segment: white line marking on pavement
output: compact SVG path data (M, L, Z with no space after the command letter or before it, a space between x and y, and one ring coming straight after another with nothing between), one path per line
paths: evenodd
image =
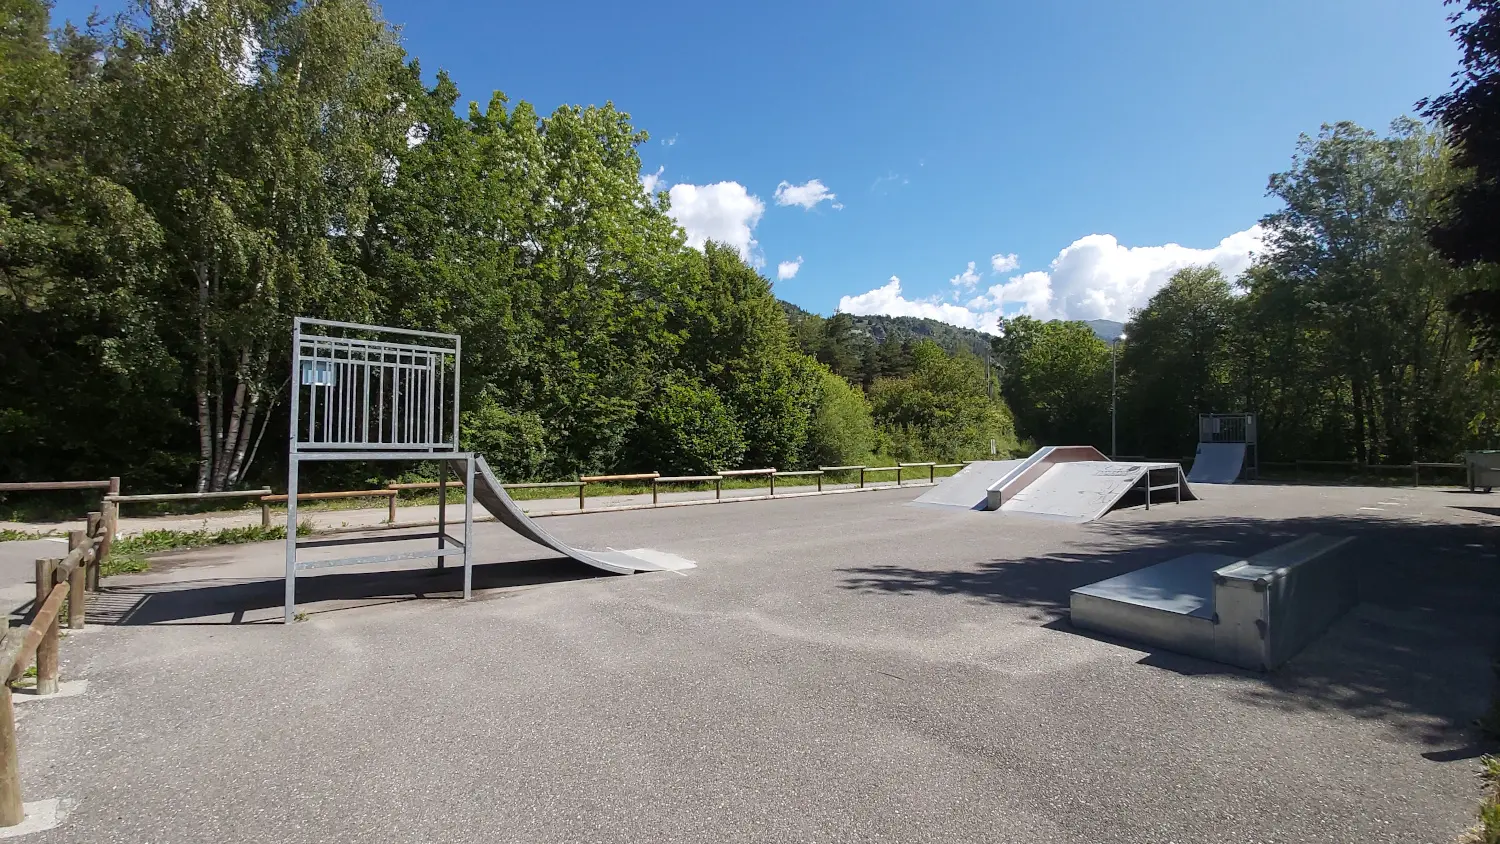
M53 829L61 823L63 816L59 809L59 800L55 798L23 804L24 819L19 825L8 827L0 827L0 838L12 838Z

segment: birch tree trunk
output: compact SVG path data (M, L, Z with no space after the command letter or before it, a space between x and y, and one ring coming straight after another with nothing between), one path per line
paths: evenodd
M209 295L208 267L200 263L194 268L198 284L198 344L195 379L199 433L200 461L197 483L197 492L208 492L213 460L212 422L210 411L209 384L209 365L210 357L208 345Z

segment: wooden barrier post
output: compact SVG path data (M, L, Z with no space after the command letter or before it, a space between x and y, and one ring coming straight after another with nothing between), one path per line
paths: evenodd
M769 493L772 497L776 494L775 489L775 480L776 476L773 471L769 476Z
M929 467L929 483L935 484L935 475L936 463L930 463L928 469Z
M895 470L896 472L896 479L898 487L902 485L903 466L898 465Z
M68 574L68 629L73 630L84 629L86 601L85 594L87 554L84 559L79 561ZM71 531L69 537L70 551L87 543L92 543L99 523L100 513L90 513L88 519L89 530L85 531Z
M865 467L861 466L859 470L859 488L865 488Z
M1413 483L1414 488L1420 487L1419 466L1418 462L1414 460L1412 465L1414 482Z
M579 510L585 510L585 495L586 483L582 482L579 482L578 487L578 492Z
M16 826L24 820L24 813L21 788L12 693L8 683L0 683L0 828Z
M820 472L816 477L817 489L820 494L823 490L823 474Z
M721 500L722 494L722 477L721 477L715 481L715 500Z
M262 501L260 504L261 520L261 526L263 530L269 530L271 527L271 512L270 505L266 502Z
M85 588L89 591L98 591L101 567L109 552L118 527L118 503L106 501L101 512L100 541L93 560L88 564L85 579Z
M658 503L658 493L659 483L657 478L651 479L652 487L652 504L655 505Z
M44 632L36 650L37 670L37 695L55 694L58 690L58 667L60 631L59 619L54 615ZM37 595L36 606L38 613L50 595L59 559L37 559L36 564Z
M393 493L387 497L388 503L388 524L395 524L397 520L397 495ZM445 490L440 490L440 494L445 495Z

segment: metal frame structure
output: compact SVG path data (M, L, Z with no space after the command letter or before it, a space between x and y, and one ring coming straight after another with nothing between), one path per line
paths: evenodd
M475 462L473 454L459 451L459 378L461 371L461 337L455 335L296 317L293 328L287 503L285 623L295 617L297 572L311 569L436 557L439 570L447 557L462 556L464 599L471 597L472 577L470 546L472 540ZM462 464L465 497L462 541L448 534L446 487L440 486L437 532L395 533L380 536L297 540L297 492L302 461L438 461L440 482L446 482L450 465ZM435 548L321 560L300 560L299 549L383 542L436 539Z
M1258 478L1258 440L1256 430L1256 418L1254 413L1232 413L1228 414L1199 414L1199 443L1245 443L1245 458L1241 473L1242 478L1253 480Z

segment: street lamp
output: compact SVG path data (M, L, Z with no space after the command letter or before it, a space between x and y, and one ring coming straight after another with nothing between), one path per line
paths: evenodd
M1123 331L1110 343L1112 370L1111 395L1111 446L1110 459L1115 461L1117 454L1116 421L1117 391L1117 359L1116 348L1119 342L1126 339L1126 335Z

